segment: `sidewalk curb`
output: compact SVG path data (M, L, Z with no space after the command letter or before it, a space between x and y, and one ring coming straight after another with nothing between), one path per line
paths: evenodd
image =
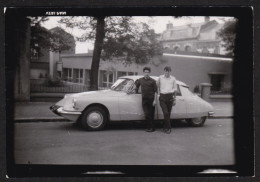
M41 121L48 122L55 122L53 121L59 122L70 121L70 120L60 117L44 117L42 118L15 118L14 121L17 122L43 122Z
M71 122L70 120L60 117L45 117L41 118L15 118L14 120L16 123L21 122L21 123L28 122ZM232 119L235 117L231 116L214 116L212 117L207 118L209 119Z
M233 116L215 116L211 117L208 117L208 119L232 119L235 117Z

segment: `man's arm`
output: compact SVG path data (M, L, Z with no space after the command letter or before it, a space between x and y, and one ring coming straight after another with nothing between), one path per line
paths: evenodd
M173 98L174 96L173 106L176 105L176 101L177 91L176 79L175 78L173 83L174 91L174 95Z
M159 76L157 83L157 92L159 96L160 94L160 78Z
M136 89L135 87L135 93L139 93L138 92L140 86L140 82L138 78L135 82Z
M175 98L177 94L177 90L176 79L174 78L173 86L174 90L174 96Z
M158 88L155 80L154 83L154 93L155 91L154 97L153 106L155 106L157 101L157 96Z

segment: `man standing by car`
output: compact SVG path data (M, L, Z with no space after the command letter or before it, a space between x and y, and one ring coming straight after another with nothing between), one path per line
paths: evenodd
M164 116L164 120L163 131L168 134L172 133L171 132L171 127L170 118L172 107L173 106L176 104L176 94L177 90L176 81L175 77L174 77L170 75L171 69L171 67L167 66L164 69L164 75L160 75L158 81L157 86L158 84L158 94L161 96L159 97L160 105L161 106Z
M136 88L135 92L138 93L139 88L141 85L142 97L142 104L143 110L145 114L146 123L147 127L146 131L148 132L152 132L155 131L154 122L154 114L156 102L157 94L157 88L156 81L149 76L149 75L151 71L150 67L144 67L143 70L144 77L140 78L135 82Z

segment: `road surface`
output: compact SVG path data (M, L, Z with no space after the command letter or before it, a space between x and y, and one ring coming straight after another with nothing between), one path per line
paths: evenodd
M155 132L149 133L144 131L142 124L137 122L117 123L112 123L106 130L95 132L86 131L82 129L74 123L70 122L39 122L15 123L15 145L14 149L15 155L15 162L18 164L79 164L89 165L93 164L104 165L234 165L233 123L233 119L208 119L203 127L189 127L186 123L175 121L172 127L172 134L167 134L163 133L161 128L157 128Z

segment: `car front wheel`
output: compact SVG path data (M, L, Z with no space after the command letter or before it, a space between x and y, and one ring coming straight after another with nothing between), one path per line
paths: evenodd
M206 117L197 117L199 118L195 118L187 119L188 124L191 126L198 127L203 126L206 120Z
M81 119L81 123L82 125L85 129L94 131L101 130L104 128L107 122L107 115L104 109L100 107L96 106L95 106L88 108L86 111L85 110Z

